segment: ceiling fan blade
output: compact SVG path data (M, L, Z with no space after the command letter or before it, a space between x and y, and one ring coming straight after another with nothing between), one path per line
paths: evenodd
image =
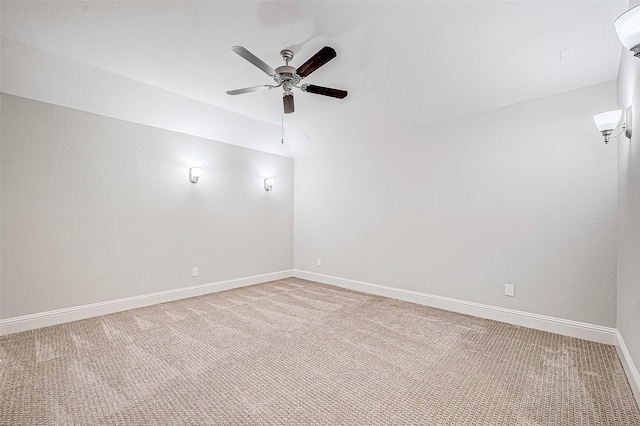
M325 46L309 59L301 66L297 69L296 73L302 78L306 77L329 61L337 56L336 52L332 47Z
M261 85L263 86L258 86L250 87L239 89L232 90L225 92L229 95L235 95L253 92L269 90L273 88L273 86L267 85Z
M287 95L283 96L284 114L289 114L294 112L294 103L293 94L289 94L291 95Z
M241 46L233 46L232 51L245 59L260 69L264 72L272 77L277 75L276 71L260 59L258 58L245 48Z
M315 85L305 84L300 87L304 92L327 96L341 99L345 98L349 92L343 90L330 88Z

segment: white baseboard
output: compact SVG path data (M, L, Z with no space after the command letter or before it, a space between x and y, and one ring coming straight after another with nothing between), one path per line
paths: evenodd
M616 345L616 329L612 328L569 320L514 310L455 299L359 281L294 269L293 276L299 278L310 280L353 290L397 299L446 310L489 319L516 325L587 340L610 345Z
M617 329L514 310L413 291L294 269L210 283L143 295L16 317L0 320L0 335L4 335L123 311L236 288L287 278L292 276L362 292L368 293L475 316L606 344L615 345L636 400L640 407L640 375L627 349L622 336Z
M640 375L632 359L621 334L616 329L616 348L630 385L637 403L640 408Z
M616 329L536 314L519 311L391 287L300 270L285 270L272 273L210 283L120 299L16 317L0 320L0 335L4 335L122 311L201 295L286 278L293 276L358 291L407 301L433 307L536 329L611 345L617 344L622 338Z
M137 296L67 308L0 320L0 335L4 335L89 318L172 301L246 286L286 278L293 276L293 270L285 270L276 272L210 283Z

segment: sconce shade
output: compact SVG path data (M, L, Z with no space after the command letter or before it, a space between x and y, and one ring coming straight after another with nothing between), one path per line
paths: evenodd
M273 186L275 182L275 179L273 178L266 178L264 181L264 189L267 191L271 191L273 190Z
M202 169L199 167L191 167L189 171L189 180L193 183L197 183L199 178L201 175Z
M620 40L625 47L633 52L635 56L640 57L640 6L636 6L623 14L615 22L615 29Z
M596 126L600 132L611 131L615 129L620 121L622 110L612 110L611 111L607 111L594 115L594 121Z

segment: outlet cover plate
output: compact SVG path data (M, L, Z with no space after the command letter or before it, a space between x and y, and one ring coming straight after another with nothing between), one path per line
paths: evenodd
M514 297L515 295L515 285L513 284L505 283L504 293L506 297L507 296Z

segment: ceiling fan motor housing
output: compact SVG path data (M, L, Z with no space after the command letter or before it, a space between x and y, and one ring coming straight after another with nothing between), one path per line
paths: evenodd
M296 85L300 82L301 78L296 74L296 68L287 65L281 66L275 69L277 74L273 77L277 85L283 84L283 88L286 90L287 83L290 83L290 85Z

